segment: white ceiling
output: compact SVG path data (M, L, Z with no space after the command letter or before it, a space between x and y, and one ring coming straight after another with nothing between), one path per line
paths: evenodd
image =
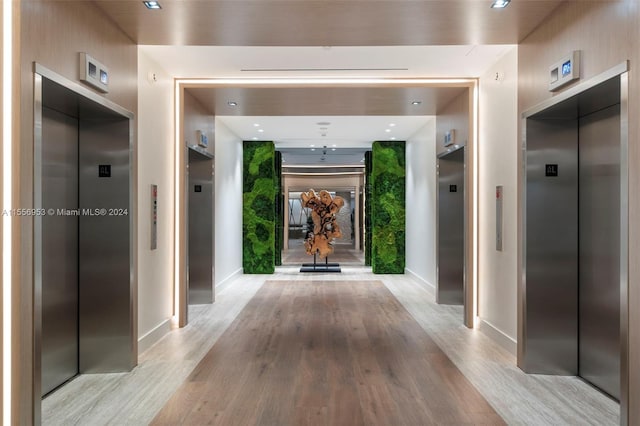
M429 78L480 77L514 45L507 45L345 47L240 47L218 46L147 46L138 47L171 76L179 78L332 77L425 77ZM309 154L309 161L295 160L301 163L313 164L325 145L335 159L341 148L369 149L373 140L406 140L434 117L426 115L412 116L399 110L387 115L368 116L340 115L336 108L325 116L277 116L277 106L269 107L275 97L271 97L266 107L274 109L259 116L221 116L225 111L217 111L216 115L242 140L274 140L277 147L287 151L285 157L300 159ZM361 155L357 152L351 158L345 150L344 164ZM406 94L398 90L397 98L407 105ZM312 103L319 98L310 91L306 97ZM321 136L320 127L327 127L326 136ZM331 122L329 126L319 126L317 122ZM312 143L317 150L311 151ZM207 105L215 105L211 100ZM396 127L388 127L391 122Z
M262 116L258 117L220 116L218 118L231 130L243 140L265 140L274 141L277 148L295 148L316 149L319 153L325 145L330 152L332 148L370 148L373 141L380 140L407 140L429 121L435 119L431 116L295 116Z

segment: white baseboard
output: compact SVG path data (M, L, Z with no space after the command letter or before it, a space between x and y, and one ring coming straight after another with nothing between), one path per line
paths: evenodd
M478 329L486 335L497 343L515 357L517 354L517 341L506 334L489 322L481 318Z
M435 286L408 268L405 268L405 274L409 275L413 278L433 297L435 297Z
M243 268L239 268L239 269L235 271L221 281L215 285L215 289L217 295L218 294L225 290L236 278L243 274Z
M141 354L148 349L154 344L171 331L171 322L170 318L167 318L143 336L138 339L138 354Z

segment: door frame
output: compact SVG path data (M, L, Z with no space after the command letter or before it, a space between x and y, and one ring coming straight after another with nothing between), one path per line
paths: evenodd
M47 79L78 95L115 112L129 120L129 162L130 166L129 197L130 212L129 217L129 238L130 254L129 258L130 278L130 309L132 313L131 335L133 339L132 354L136 365L138 356L137 343L137 216L137 170L134 140L134 114L117 104L56 73L37 63L34 63L34 92L33 109L34 119L33 196L33 207L36 211L45 207L42 203L42 137L43 79ZM33 215L33 322L31 331L33 344L32 408L34 424L41 424L41 373L42 305L42 216Z
M567 90L523 112L521 116L521 150L518 159L518 240L517 335L517 364L521 369L526 351L525 336L527 328L526 319L526 236L525 232L526 222L526 181L527 119L536 114L582 93L612 78L620 77L620 119L621 123L620 140L620 300L620 341L621 345L620 364L620 420L622 425L627 425L629 421L629 303L628 299L629 289L629 143L629 109L628 105L629 91L629 63L625 61L610 69Z
M470 189L466 207L471 213L467 218L466 226L469 231L467 235L472 241L466 248L465 254L466 270L466 279L472 284L468 286L466 296L471 302L467 308L469 312L464 315L471 319L465 325L471 329L475 326L478 310L477 272L478 266L478 182L478 157L477 152L478 126L479 78L363 78L359 77L331 78L308 78L304 77L276 78L174 78L174 101L175 143L174 180L175 184L174 251L174 313L173 322L179 327L187 326L186 285L186 196L184 191L186 163L183 138L184 120L184 101L185 89L210 88L297 88L314 87L337 88L369 87L376 88L411 87L452 87L469 88L469 136L466 146L465 166L468 176L465 186Z

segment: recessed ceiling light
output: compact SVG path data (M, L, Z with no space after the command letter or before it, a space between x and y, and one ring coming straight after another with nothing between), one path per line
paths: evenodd
M410 103L413 105L419 105L423 102L416 100L415 100Z
M393 140L396 140L396 137L392 137L389 139Z
M257 137L253 137L252 140L258 140L258 138Z
M315 148L311 148L311 151L315 151Z
M238 106L238 103L234 101L228 101L227 103L228 105L233 107Z
M255 126L253 127L260 127L260 125L261 124L257 123L252 124Z
M334 144L331 146L336 147L337 147L337 144Z
M264 129L258 129L258 132L262 133L263 131L264 133Z
M313 144L311 144L310 147L315 147L315 145Z
M385 132L389 133L390 131L391 133L391 129L385 129Z
M155 10L160 9L162 8L158 1L143 1L143 4L149 9Z
M389 125L390 127L394 127L397 125L394 123L390 123Z
M494 0L492 4L491 3L491 8L494 8L499 9L504 8L509 4L511 0Z

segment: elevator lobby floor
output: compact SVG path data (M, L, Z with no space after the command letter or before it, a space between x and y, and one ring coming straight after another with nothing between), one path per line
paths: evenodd
M515 357L481 332L462 326L462 308L435 304L432 292L406 275L374 275L365 267L346 267L341 274L300 275L296 266L280 267L274 275L242 275L218 293L216 304L190 307L190 325L170 333L140 356L139 366L129 373L80 376L43 400L43 424L84 424L88 425L205 424L210 420L223 425L321 424L332 425L502 424L563 425L575 424L618 425L618 404L576 377L526 375L515 366Z

